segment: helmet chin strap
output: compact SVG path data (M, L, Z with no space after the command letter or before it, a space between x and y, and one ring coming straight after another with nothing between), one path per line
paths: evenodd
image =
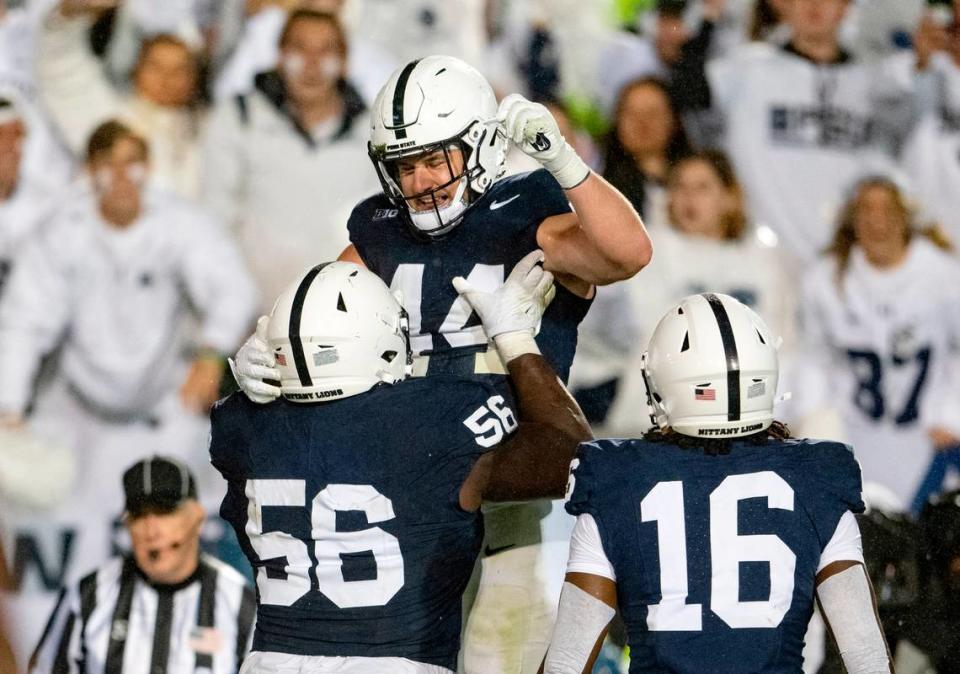
M467 206L465 195L468 180L462 178L454 196L448 205L438 209L431 209L427 211L415 211L408 208L411 220L417 229L427 234L436 231L463 214Z

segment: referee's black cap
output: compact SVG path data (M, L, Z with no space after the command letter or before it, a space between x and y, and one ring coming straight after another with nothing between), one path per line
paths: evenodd
M174 511L185 501L197 498L197 492L195 478L184 464L175 459L159 456L154 456L132 465L123 475L123 484L125 496L125 512L133 518L148 513L169 513Z

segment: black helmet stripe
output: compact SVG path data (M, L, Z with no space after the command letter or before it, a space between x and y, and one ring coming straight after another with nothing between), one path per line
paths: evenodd
M300 333L300 327L303 307L308 291L319 272L330 263L328 262L316 266L307 273L301 282L296 292L291 310L288 334L295 366L302 386L312 386L313 382L308 369Z
M705 293L703 296L707 301L717 321L724 349L727 367L728 421L739 421L741 416L740 369L738 352L730 319L720 299L714 293Z
M408 63L401 72L398 78L395 89L393 99L393 122L394 132L398 140L407 138L406 130L400 127L404 127L404 116L403 114L405 95L408 80L412 72L421 59L417 59Z

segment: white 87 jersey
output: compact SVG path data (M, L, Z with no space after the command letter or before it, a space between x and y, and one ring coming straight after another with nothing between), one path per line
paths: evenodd
M907 259L899 268L884 272L869 266L858 249L854 249L842 286L838 284L832 262L814 269L804 286L804 332L809 345L808 351L821 351L821 366L827 366L830 394L840 398L835 401L849 425L879 424L895 428L928 423L935 415L934 410L955 385L951 372L957 341L958 284L960 272L955 261L922 238L911 243Z

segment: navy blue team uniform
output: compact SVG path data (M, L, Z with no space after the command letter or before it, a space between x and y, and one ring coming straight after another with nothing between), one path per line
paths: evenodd
M596 520L605 554L615 570L619 608L628 628L632 674L651 672L801 672L804 634L813 609L814 581L820 556L845 511L862 512L860 469L850 448L839 443L802 440L770 441L762 445L733 441L730 455L710 456L700 450L682 449L668 443L637 440L603 440L581 445L567 508L572 515L590 513ZM711 602L718 571L712 567L712 554L740 556L728 596L735 602L766 602L771 598L772 572L785 590L782 619L766 627L730 627ZM699 604L700 629L651 631L648 624L649 607L662 601L662 564L687 570L688 590L684 605ZM732 532L739 536L765 535L778 537L796 558L791 579L789 565L750 559L742 540L717 541L711 550L711 520L726 515ZM725 514L710 498L727 477L759 474L775 487L772 497L737 497L735 488ZM676 526L678 521L685 526L685 559L659 547L658 526ZM678 481L682 484L682 502L678 491L657 493L658 503L645 512L640 503L660 484ZM789 560L789 553L780 553L779 562Z
M257 575L258 614L252 650L316 656L402 657L455 670L461 623L461 599L480 549L483 527L479 513L464 512L459 506L459 490L473 465L491 442L492 429L476 435L464 423L489 404L496 390L482 382L447 375L409 380L329 403L297 404L280 399L266 405L253 404L240 392L220 402L212 412L211 458L229 484L220 514L232 525ZM250 535L257 528L255 494L263 485L282 491L281 505L262 505L262 532L273 534L276 546L265 559L254 548L264 549L264 538ZM323 511L324 495L334 489L366 490L372 510L365 510L362 501ZM288 594L264 597L264 587L272 583L283 594L291 584L301 589ZM297 554L303 563L294 569Z
M537 248L536 234L539 224L548 217L572 212L563 190L547 170L540 170L506 177L496 181L465 216L464 221L443 237L428 239L414 234L385 195L379 193L355 206L348 223L350 238L367 267L383 279L391 288L403 290L403 303L411 318L411 339L414 355L431 355L429 376L439 371L467 375L473 372L473 353L486 349L487 342L477 317L463 314L461 320L450 313L459 297L451 281L457 276L468 278L477 267L488 266L500 279L494 287L477 286L491 291L499 285L518 261ZM562 379L566 381L576 348L578 327L593 300L582 299L558 284L556 296L544 315L537 343L543 355Z

